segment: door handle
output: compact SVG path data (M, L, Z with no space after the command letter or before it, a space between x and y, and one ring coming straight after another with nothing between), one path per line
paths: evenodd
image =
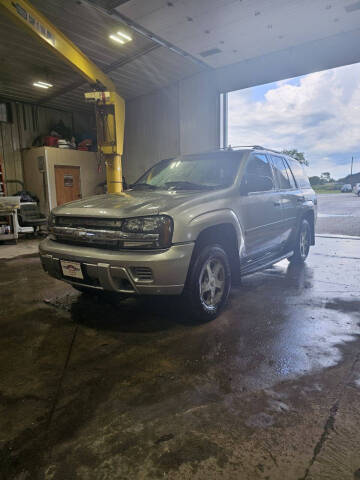
M281 201L274 201L274 206L277 206L275 207L281 206Z

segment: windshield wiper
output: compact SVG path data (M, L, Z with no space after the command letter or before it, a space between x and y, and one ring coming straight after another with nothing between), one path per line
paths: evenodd
M156 185L154 185L146 183L137 183L129 185L130 188L134 189L139 187L142 188L144 187L149 189L154 190L158 188Z
M170 182L166 182L165 184L167 188L169 188L173 187L177 189L181 189L185 190L192 189L206 190L216 188L216 187L208 185L203 185L190 182L186 181L172 181Z

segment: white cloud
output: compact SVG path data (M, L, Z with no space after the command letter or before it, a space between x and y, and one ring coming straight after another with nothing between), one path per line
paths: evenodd
M310 163L309 173L313 175L329 170L334 177L340 177L349 173L349 162L354 152L360 152L360 64L353 65L307 75L300 78L299 83L295 85L288 81L277 82L276 86L266 91L265 98L254 102L245 90L229 93L229 141L230 145L258 144L277 149L294 148L304 152ZM356 169L360 171L360 160Z

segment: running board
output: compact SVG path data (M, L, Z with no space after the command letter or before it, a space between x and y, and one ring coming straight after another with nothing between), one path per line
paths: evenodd
M250 265L245 268L241 268L241 275L244 276L255 273L258 271L265 269L271 266L280 261L288 258L292 256L294 252L290 251L285 254L279 257L271 259L268 261L264 263L258 263L254 265Z

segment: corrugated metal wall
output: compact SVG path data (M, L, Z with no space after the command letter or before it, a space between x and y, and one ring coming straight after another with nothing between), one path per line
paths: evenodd
M34 139L40 135L44 135L48 134L50 128L62 120L66 126L78 131L91 128L92 120L91 115L67 112L50 108L16 102L10 102L12 115L12 123L0 123L0 155L3 160L6 180L23 180L22 156L21 151L32 146ZM9 195L20 189L20 185L10 184L7 190Z

